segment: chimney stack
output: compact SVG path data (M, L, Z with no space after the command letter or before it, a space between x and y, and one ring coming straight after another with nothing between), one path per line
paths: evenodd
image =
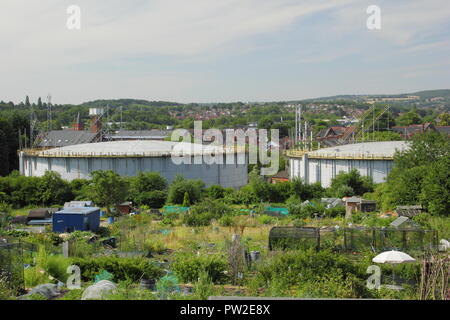
M90 108L89 110L89 114L91 119L91 123L90 130L92 133L96 133L100 132L102 128L102 124L100 119L104 111L102 108Z
M80 115L78 112L76 123L74 123L73 130L76 131L83 131L84 129L83 124L80 123Z

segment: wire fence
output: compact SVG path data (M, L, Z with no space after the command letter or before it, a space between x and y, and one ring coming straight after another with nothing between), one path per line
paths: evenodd
M426 252L433 251L438 249L438 235L436 230L387 228L368 228L364 227L356 228L316 228L294 227L273 227L269 234L269 250L305 250L311 248L318 250L328 248L336 251L351 252L359 252L368 251L378 252L392 250L401 250L409 253L418 252Z
M11 290L18 292L22 291L25 287L24 282L24 255L23 246L19 243L10 243L4 242L0 238L0 279L5 282L7 287Z

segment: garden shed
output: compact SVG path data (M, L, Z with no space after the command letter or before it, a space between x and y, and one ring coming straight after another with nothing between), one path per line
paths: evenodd
M76 207L74 208L66 208L60 211L56 212L53 216L53 232L60 233L72 232L77 231L92 231L94 232L98 230L100 225L100 209L95 207Z
M58 208L39 208L41 209L36 209L30 210L28 215L27 218L27 223L25 224L32 225L42 225L51 224L52 222L52 215L60 209Z
M64 204L64 208L81 207L93 207L93 205L94 205L92 201L69 201L71 202L67 202Z
M403 216L411 218L423 212L423 207L420 205L413 205L409 206L397 206L395 210L395 211L399 216Z
M128 201L127 201L120 204L116 207L118 212L123 215L127 215L131 213L133 209L132 202Z

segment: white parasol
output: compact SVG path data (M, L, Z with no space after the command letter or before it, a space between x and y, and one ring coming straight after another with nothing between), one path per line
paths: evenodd
M416 260L407 254L399 251L391 250L393 251L387 251L380 254L373 258L372 261L376 263L386 264L392 264L411 263L416 261Z
M416 261L417 260L407 254L399 251L391 250L393 251L387 251L380 254L373 258L372 261L376 263L387 264L391 264L393 265L405 263L411 263ZM395 284L394 286L386 286L395 289L401 289L401 287L396 288ZM395 283L395 274L393 269L393 280L392 278L394 284Z

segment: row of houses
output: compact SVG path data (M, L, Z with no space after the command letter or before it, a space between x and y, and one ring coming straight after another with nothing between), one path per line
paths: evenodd
M355 131L357 127L355 126L332 126L327 128L320 130L316 136L316 140L321 143L322 146L326 146L331 147L338 145L340 139L345 136L351 136ZM450 137L450 126L436 126L431 123L426 123L422 124L403 126L395 126L391 128L391 131L400 134L401 138L405 140L411 139L415 134L427 132L432 131L443 133Z

